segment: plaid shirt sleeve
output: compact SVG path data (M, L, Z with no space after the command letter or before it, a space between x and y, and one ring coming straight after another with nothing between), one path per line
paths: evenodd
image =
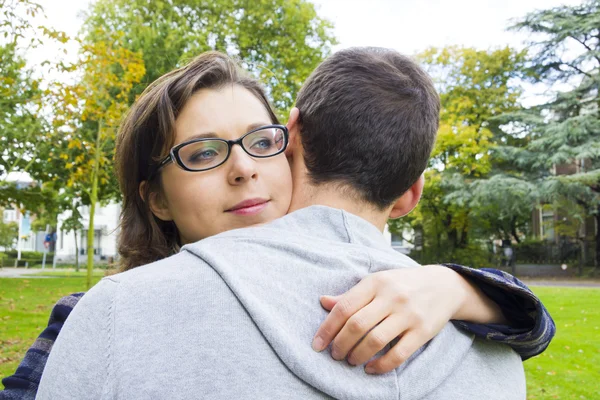
M483 324L477 324L460 321L452 321L459 327L481 338L507 344L525 360L541 353L547 348L556 331L555 324L549 313L540 300L525 284L511 274L495 269L475 269L453 264L441 264L452 269L475 284L491 299L498 304L506 318L510 321L511 325Z
M28 350L24 358L13 375L7 377L2 380L5 389L0 392L0 400L14 400L35 399L38 388L45 365L52 347L65 321L74 307L85 293L75 293L68 296L61 298L55 305L51 313L48 325Z

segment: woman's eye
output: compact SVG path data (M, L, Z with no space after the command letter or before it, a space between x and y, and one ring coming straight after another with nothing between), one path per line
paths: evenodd
M190 161L195 162L199 162L211 160L215 158L219 154L213 149L205 149L207 150L198 151L191 155L190 160Z
M267 149L271 147L272 145L272 141L269 139L263 139L256 141L251 147L255 149L259 149L259 150L263 149Z

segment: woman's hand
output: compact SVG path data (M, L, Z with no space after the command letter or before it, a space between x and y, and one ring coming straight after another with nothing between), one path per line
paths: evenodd
M365 368L367 373L384 373L395 369L410 357L413 353L439 333L446 323L452 319L460 319L478 323L503 323L504 319L498 306L490 300L477 288L453 270L440 266L425 267L390 270L370 274L350 290L339 296L321 296L321 303L324 308L331 311L317 332L313 341L313 350L322 351L332 342L332 357L338 361L348 357L349 364L358 365L365 363L394 339L400 336L399 342L383 356L368 363Z

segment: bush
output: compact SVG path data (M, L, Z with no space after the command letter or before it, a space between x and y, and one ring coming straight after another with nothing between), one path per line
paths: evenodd
M562 263L562 262L578 260L579 254L579 244L565 240L563 240L558 244L544 240L534 239L528 239L514 245L516 259L521 263Z
M493 255L490 250L486 248L483 244L469 244L466 248L452 249L445 249L442 251L437 251L434 249L426 248L423 250L412 251L409 256L421 264L429 264L452 263L458 264L474 268L490 267L494 267Z
M40 260L40 263L43 258L43 252L27 251L21 251L21 259L32 260ZM2 259L16 259L18 255L17 250L8 250L0 254ZM46 259L51 260L54 255L51 251L46 254Z

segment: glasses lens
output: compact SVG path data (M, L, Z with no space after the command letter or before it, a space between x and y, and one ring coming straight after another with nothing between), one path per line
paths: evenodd
M283 130L279 128L265 128L252 133L244 137L243 141L243 145L247 152L256 157L266 157L278 154L284 150L286 145L286 139Z
M228 145L224 142L217 140L205 140L200 142L190 143L179 149L179 156L183 164L188 168L194 170L202 170L216 167L226 159L228 150Z

